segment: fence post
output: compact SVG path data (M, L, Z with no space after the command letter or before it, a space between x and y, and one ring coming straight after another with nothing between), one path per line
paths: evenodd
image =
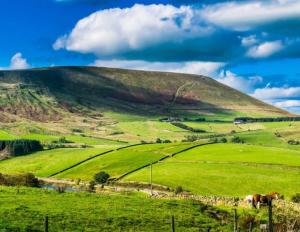
M249 224L249 232L252 232L253 228L253 224L252 220Z
M172 217L171 224L172 232L175 232L175 219L173 215Z
M237 216L237 210L235 207L233 211L234 211L234 232L237 232L238 231L237 224L238 219Z
M44 228L45 232L48 232L49 226L49 219L47 214L45 217L44 224Z
M272 199L269 199L268 202L268 218L269 216L268 223L268 230L269 232L273 232L273 223L272 216L273 218L272 211Z

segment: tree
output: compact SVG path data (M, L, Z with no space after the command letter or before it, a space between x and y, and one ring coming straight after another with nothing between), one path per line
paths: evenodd
M96 174L95 174L94 178L95 182L99 184L103 184L107 182L110 176L109 174L103 171L100 172Z

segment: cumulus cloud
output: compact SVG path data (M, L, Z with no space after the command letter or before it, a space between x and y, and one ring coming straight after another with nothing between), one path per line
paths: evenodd
M127 60L97 60L91 65L96 66L107 67L120 68L131 69L151 71L163 71L170 72L185 73L202 75L211 76L215 75L219 69L225 65L225 63L217 62L178 62L150 62L139 60L135 60L131 61Z
M10 67L8 68L13 69L26 69L30 67L30 66L25 58L23 58L22 53L17 53L11 58Z
M255 75L255 76L246 77L240 76L232 72L227 70L226 72L224 69L216 79L217 80L222 83L226 85L246 93L252 92L254 90L255 86L262 83L263 82L263 78L260 76Z
M148 6L137 4L132 7L123 9L117 8L99 11L79 21L70 34L70 35L59 38L54 45L54 49L64 48L85 53L88 52L100 54L113 54L117 52L124 51L131 49L136 50L140 48L166 42L179 42L183 40L197 36L206 35L210 33L210 29L199 25L193 22L196 12L186 5L178 8L170 5L150 5Z
M280 101L275 103L274 105L280 108L287 108L296 107L300 107L300 100L287 100L285 101Z
M300 87L267 87L265 88L260 88L256 89L252 95L254 97L265 100L279 99L290 98L299 98L300 96Z
M255 58L263 58L268 57L282 50L284 47L281 41L272 41L270 42L265 42L256 46L251 47L248 51L247 54L247 56Z
M98 11L80 20L69 34L64 35L57 39L53 45L54 50L63 49L84 53L91 53L96 55L101 58L105 57L122 59L126 58L131 59L142 59L156 61L205 60L224 60L233 55L237 55L239 50L235 45L239 42L239 38L231 32L221 31L217 31L216 28L206 23L200 16L200 10L187 6L176 7L171 5L154 4L150 5L145 5L137 4L129 8L115 8Z
M218 4L210 5L205 8L202 13L206 20L222 27L229 28L240 31L245 31L261 26L272 23L277 22L281 20L286 20L299 19L300 13L300 1L294 0L269 0L267 1L245 1L247 2L231 1L227 2Z

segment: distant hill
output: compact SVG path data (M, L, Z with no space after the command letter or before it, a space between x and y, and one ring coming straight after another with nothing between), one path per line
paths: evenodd
M71 115L84 115L94 118L101 117L106 111L123 112L139 115L181 115L190 114L199 115L222 114L262 116L288 116L289 113L244 94L205 76L160 72L155 72L93 67L55 67L37 69L13 71L0 71L0 118L1 122L23 119L43 122L50 121L56 121Z

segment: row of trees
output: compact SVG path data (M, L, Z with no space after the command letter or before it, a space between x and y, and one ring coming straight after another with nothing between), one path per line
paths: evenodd
M240 121L245 123L250 122L274 122L291 121L300 121L300 117L280 117L274 118L270 117L260 118L244 117L237 117L239 118L235 118L234 121Z
M193 132L200 133L205 133L206 131L202 129L199 129L191 127L179 122L172 122L171 124L182 129L188 130Z
M19 139L17 140L0 140L0 151L4 151L4 150L11 156L18 156L30 153L35 151L42 150L43 148L39 140L29 140L23 139Z

